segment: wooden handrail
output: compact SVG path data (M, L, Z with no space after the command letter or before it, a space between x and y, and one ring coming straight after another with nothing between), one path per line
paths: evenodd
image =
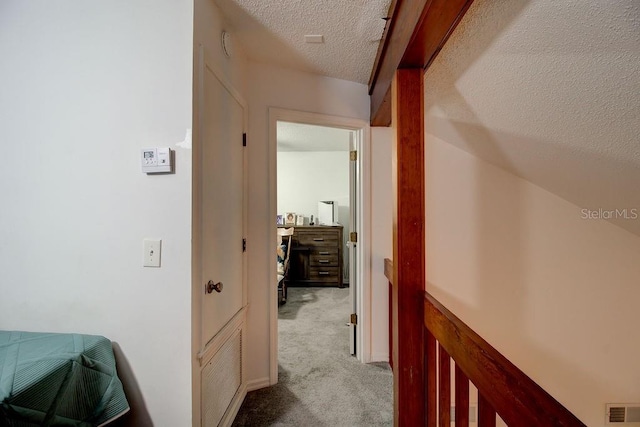
M467 413L469 406L469 380L478 388L478 426L496 426L496 413L510 426L566 426L577 427L586 426L580 420L492 346L426 291L424 300L425 349L424 347L426 400L425 425L434 427L438 421L446 420L450 417L448 397L453 383L455 388L455 406L459 412L456 416L456 425L468 425ZM385 258L384 265L385 275L389 281L389 290L398 285L393 283L393 261ZM449 365L447 361L449 357L455 362L455 378L449 378ZM437 395L446 395L438 406ZM390 344L397 337L390 335ZM390 308L395 302L390 300Z
M427 329L453 359L459 368L477 388L483 397L508 425L529 426L585 426L582 422L518 368L427 292L425 291L424 322Z

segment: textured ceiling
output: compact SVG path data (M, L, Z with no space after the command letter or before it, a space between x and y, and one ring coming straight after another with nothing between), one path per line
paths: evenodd
M231 26L230 31L241 43L245 52L254 61L274 64L322 75L367 84L377 51L379 41L383 33L386 17L391 0L215 0ZM304 35L324 35L324 44L307 44L304 39Z
M583 208L592 210L635 209L640 215L640 2L636 0L600 1L515 0L506 2L476 0L426 75L425 105L428 132L513 173ZM640 236L640 219L619 218L611 221Z

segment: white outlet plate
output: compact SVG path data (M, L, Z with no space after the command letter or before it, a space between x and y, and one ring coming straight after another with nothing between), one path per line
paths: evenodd
M143 239L143 267L160 267L161 253L161 239Z

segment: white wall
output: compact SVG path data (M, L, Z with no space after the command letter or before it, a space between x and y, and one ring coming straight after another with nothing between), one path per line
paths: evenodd
M119 369L133 407L133 425L184 426L191 424L190 330L191 326L191 152L177 147L175 175L147 176L140 171L139 149L149 146L172 146L183 140L191 122L193 15L191 0L89 2L73 0L30 2L7 0L2 3L0 18L0 78L3 87L0 99L0 130L2 141L2 167L0 171L0 329L101 334L117 343ZM142 240L146 237L162 238L162 268L142 268Z
M393 132L391 128L374 127L370 130L372 135L371 152L371 239L372 252L371 256L372 282L372 335L371 348L373 361L389 361L389 335L388 331L389 309L389 289L388 280L384 274L384 258L393 258L392 230L393 225L392 212L393 196L392 173L392 152Z
M368 120L369 112L369 101L366 85L299 72L257 63L251 63L247 82L250 110L250 129L248 146L249 184L249 227L247 252L249 261L248 355L247 374L253 386L268 383L269 377L269 304L272 279L269 275L272 259L271 235L274 229L275 218L271 215L269 179L268 116L268 107L274 107Z
M433 111L428 130L440 138L495 165L511 172L579 206L592 209L630 209L640 207L640 151L637 144L640 131L640 31L640 2L633 0L601 1L514 0L503 2L476 0L427 73L429 80L439 83L429 85L429 95L425 100L425 108ZM640 236L640 222L613 217L610 221Z
M582 219L581 208L452 146L428 134L426 171L427 261L429 291L588 425L602 425L606 402L635 402L640 394L640 370L637 366L637 355L640 351L637 335L637 302L640 297L640 289L637 285L640 272L640 238L606 221Z
M343 277L347 283L349 279L349 253L346 246L350 230L349 217L350 202L349 204L349 151L278 151L277 156L277 213L283 215L288 211L305 217L305 225L309 225L310 215L314 216L315 224L318 224L318 201L329 200L336 202L338 206L338 217L336 221L343 226Z
M636 402L640 393L640 369L637 363L640 346L637 336L637 303L640 297L640 237L606 221L584 219L582 209L597 207L598 193L580 195L592 181L580 181L588 169L596 187L619 195L638 185L637 179L624 182L622 187L610 186L611 170L631 170L633 155L622 161L615 158L620 150L637 151L637 138L627 144L615 135L631 134L638 121L601 123L601 118L628 105L627 115L637 113L617 90L600 92L613 77L598 78L598 100L583 82L592 78L591 72L608 64L618 72L617 61L627 62L629 51L579 49L581 32L587 41L593 34L626 26L633 21L613 20L609 26L601 24L611 16L593 12L596 2L587 2L576 8L543 0L509 3L509 7L485 1L477 1L425 76L427 277L430 291L454 312L588 425L604 425L606 402ZM593 139L589 133L594 123L608 138ZM574 31L566 46L557 34L570 29ZM537 43L518 45L518 39L538 35ZM538 22L543 35L525 30L531 22ZM572 194L593 202L586 206L572 201ZM620 81L638 85L637 73ZM562 187L561 197L544 189ZM639 9L627 2L630 16ZM588 15L576 20L574 13ZM606 13L623 8L622 3ZM482 39L482 49L474 44ZM617 146L609 152L609 143Z
M340 213L339 222L348 228L349 222L349 151L331 152L298 152L282 151L277 153L278 205L278 214L293 212L299 215L304 215L307 222L311 214L317 219L318 201L325 200L332 200L338 202Z

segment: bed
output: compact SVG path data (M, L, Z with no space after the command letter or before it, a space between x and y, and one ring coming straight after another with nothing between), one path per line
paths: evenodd
M103 426L130 410L121 382L117 376L115 361L111 342L105 337L90 335L21 332L15 331L0 331L0 426Z

